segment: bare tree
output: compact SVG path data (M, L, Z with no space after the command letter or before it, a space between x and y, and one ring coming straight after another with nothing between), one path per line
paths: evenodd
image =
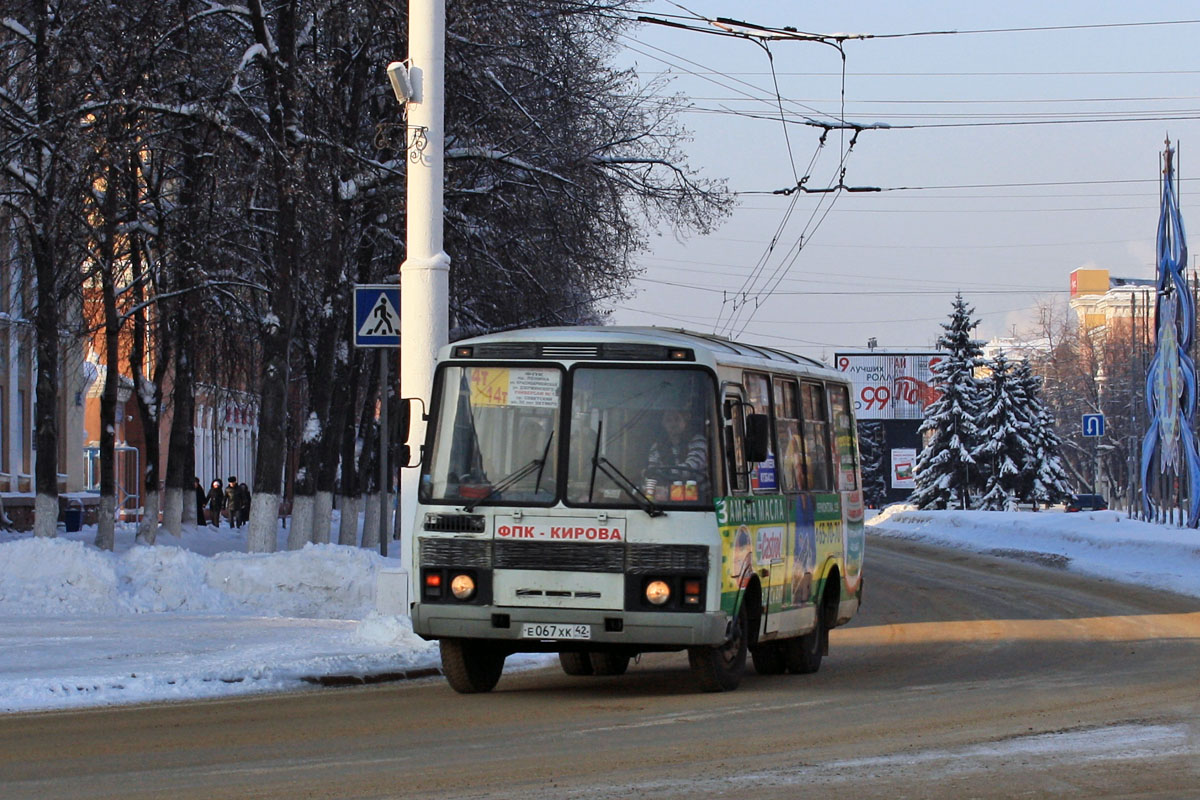
M4 179L2 188L4 208L21 222L36 276L35 328L37 372L34 420L36 457L35 478L35 529L37 536L55 536L58 513L59 430L57 414L61 380L67 376L60 374L62 304L72 289L78 287L83 231L82 200L87 187L78 165L83 151L80 128L83 123L87 72L72 44L86 35L95 6L82 1L53 3L42 0L10 3L0 24L0 62L4 67L4 90L0 95L0 157Z

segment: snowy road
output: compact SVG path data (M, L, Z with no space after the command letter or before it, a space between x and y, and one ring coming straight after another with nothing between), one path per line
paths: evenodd
M864 610L851 626L833 632L830 656L816 676L748 676L738 691L717 696L692 693L681 653L646 658L621 678L572 678L550 669L507 674L490 695L455 696L441 679L219 701L0 717L0 797L127 798L315 797L530 798L718 797L793 798L830 790L859 797L1188 796L1200 782L1200 600L1077 576L1067 571L873 537Z

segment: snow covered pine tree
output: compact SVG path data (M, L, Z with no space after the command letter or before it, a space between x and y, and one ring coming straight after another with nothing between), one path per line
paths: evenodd
M978 467L983 483L983 494L979 506L985 510L1016 510L1026 463L1032 460L1034 453L1029 405L1025 396L1024 386L1016 379L1015 373L1004 353L1000 350L990 364L991 374L981 384L979 442L972 455Z
M1042 379L1034 373L1032 367L1026 359L1014 368L1014 380L1021 384L1028 408L1031 426L1030 439L1033 450L1031 458L1025 463L1021 483L1020 500L1034 504L1034 511L1041 505L1050 505L1066 498L1069 493L1069 480L1060 455L1061 443L1055 430L1053 416L1041 395Z
M976 323L971 320L972 310L959 294L955 299L949 322L941 324L944 331L936 345L947 354L933 378L943 395L925 409L925 419L920 428L925 444L918 456L914 472L916 487L909 501L921 508L969 508L972 489L976 482L978 473L973 455L978 439L977 417L979 389L974 370L983 363L979 343L972 338L971 330Z

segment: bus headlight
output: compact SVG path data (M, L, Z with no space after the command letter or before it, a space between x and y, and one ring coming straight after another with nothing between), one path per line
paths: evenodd
M450 585L451 592L456 599L463 601L470 599L474 594L477 587L474 580L469 574L457 574L452 579Z
M646 585L645 592L646 600L653 605L660 606L666 603L670 599L671 589L667 582L660 580L653 580Z

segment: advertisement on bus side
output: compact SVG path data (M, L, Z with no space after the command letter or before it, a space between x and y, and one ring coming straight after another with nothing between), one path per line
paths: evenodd
M842 571L848 577L853 573L855 586L861 571L863 552L863 509L861 491L841 494L833 493L803 493L793 496L776 495L743 497L721 497L716 499L719 530L722 538L721 596L723 609L732 614L740 592L755 574L759 574L768 614L812 604L821 576L817 570L832 560L844 564Z

